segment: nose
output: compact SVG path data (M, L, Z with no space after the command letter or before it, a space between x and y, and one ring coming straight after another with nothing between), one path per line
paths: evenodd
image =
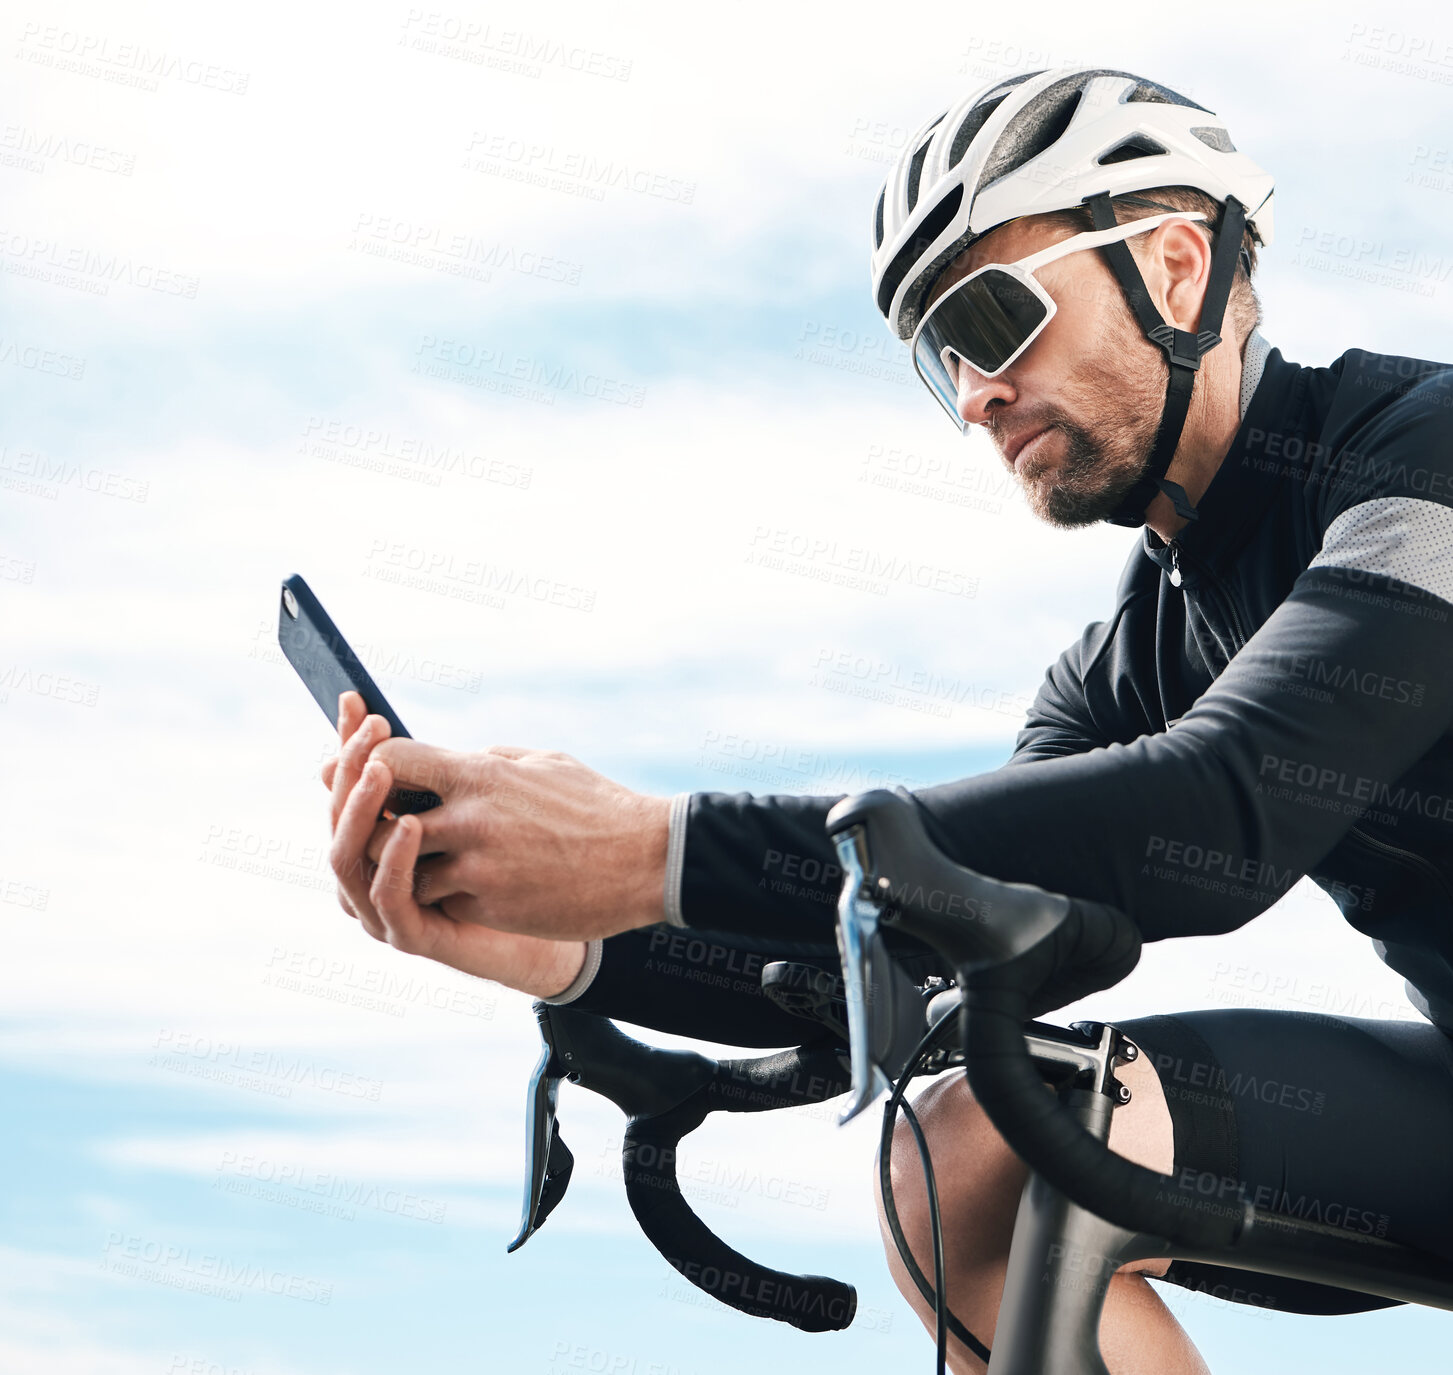
M960 419L966 424L985 424L988 418L990 405L995 402L1007 405L1016 399L1017 393L1010 379L1011 368L992 377L986 377L967 363L959 362L957 370L958 387L956 405Z

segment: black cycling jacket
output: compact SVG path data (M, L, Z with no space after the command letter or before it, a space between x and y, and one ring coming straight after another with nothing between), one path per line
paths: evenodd
M1240 928L1308 873L1405 980L1410 998L1431 1020L1453 1031L1453 365L1350 349L1328 368L1299 367L1272 350L1231 447L1189 524L1167 545L1146 527L1124 568L1111 615L1093 624L1049 669L1008 762L996 771L916 791L930 831L950 856L985 873L1115 905L1131 915L1147 941ZM599 972L576 1004L636 1022L744 1045L798 1040L804 1025L766 1005L753 985L763 959L808 954L834 966L833 926L839 874L823 822L836 797L702 793L691 796L680 904L687 929L657 926L606 941Z

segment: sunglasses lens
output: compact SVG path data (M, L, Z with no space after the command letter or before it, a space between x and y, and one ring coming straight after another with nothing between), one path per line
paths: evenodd
M1043 324L1049 313L1045 304L1018 276L992 267L948 291L932 308L917 338L914 352L916 369L952 414L957 415L957 384L945 355L946 351L988 375L997 372Z

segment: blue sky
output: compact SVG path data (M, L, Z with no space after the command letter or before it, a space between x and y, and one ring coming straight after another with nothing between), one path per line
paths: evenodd
M722 1375L752 1361L810 1372L929 1367L929 1344L887 1278L870 1206L871 1127L805 1114L707 1126L694 1145L702 1213L749 1254L856 1282L864 1315L846 1334L811 1337L699 1303L635 1231L612 1169L621 1126L612 1107L566 1088L560 1117L579 1164L569 1197L517 1256L524 1084L536 1050L528 999L376 946L338 911L321 857L327 728L275 650L272 621L277 579L303 571L417 736L464 749L505 742L565 750L641 790L845 791L891 779L921 785L996 767L1048 662L1108 607L1131 537L1108 527L1068 534L1036 525L979 437L960 439L926 400L866 293L867 218L888 163L910 130L963 91L1020 68L1091 60L1157 77L1221 112L1240 145L1278 175L1277 241L1261 257L1266 334L1290 359L1321 365L1351 346L1446 358L1453 181L1447 18L1431 7L1249 6L1168 16L1052 2L1021 18L926 4L902 33L880 15L816 4L695 14L677 6L261 5L229 15L163 1L23 7L8 23L0 139L0 721L11 777L0 811L0 1091L8 1109L0 1146L0 1370L7 1375L361 1375L469 1363L486 1371ZM1318 980L1410 1017L1400 986L1322 897L1302 888L1242 932L1154 947L1129 981L1079 1010L1110 1017L1227 1002L1244 989ZM1218 1372L1411 1364L1447 1343L1440 1314L1402 1310L1329 1320L1266 1315L1162 1290ZM959 592L829 586L824 552L786 572L757 557L772 545L862 549L931 563ZM481 559L573 589L575 609L514 594L488 606L435 590L417 572ZM823 1209L774 1205L761 1179L822 1190Z

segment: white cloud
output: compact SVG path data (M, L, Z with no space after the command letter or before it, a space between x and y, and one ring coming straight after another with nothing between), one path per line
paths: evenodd
M1098 19L1066 12L1052 29L969 33L951 6L924 21L943 38L927 65L885 65L857 32L774 10L771 24L673 28L562 5L526 27L633 64L628 83L554 69L520 77L398 47L409 8L380 4L349 21L274 6L247 29L224 33L185 9L140 14L77 6L60 29L211 59L252 74L244 97L172 80L153 95L17 61L20 109L36 129L99 130L137 158L130 178L65 165L14 175L13 226L185 265L209 283L196 302L156 302L118 286L97 305L96 328L135 330L143 348L176 323L193 341L176 374L145 377L101 446L68 430L63 413L15 421L9 440L151 485L141 503L64 487L54 502L14 496L16 552L36 565L31 583L6 588L7 653L18 668L66 674L99 691L95 709L13 692L11 760L69 820L64 833L26 812L13 821L18 877L50 892L46 921L13 912L12 1008L164 1011L127 1036L179 1017L244 1027L265 1015L313 1045L345 1034L377 1048L396 1028L261 991L257 950L307 931L310 945L387 963L336 910L316 857L323 830L315 773L328 736L269 644L275 578L306 571L349 634L404 669L385 683L419 733L466 745L506 739L618 759L683 761L707 787L751 783L752 752L811 751L799 774L830 786L869 752L1006 749L1045 665L1105 611L1132 536L1105 528L1069 536L1037 525L1003 486L987 444L959 441L912 384L843 370L864 358L890 378L907 375L881 341L824 350L825 364L790 357L804 334L861 329L858 320L796 320L773 367L729 382L650 380L644 407L509 404L405 370L431 315L378 332L370 296L401 303L445 280L347 250L347 218L372 206L456 225L482 203L502 237L549 239L599 267L582 294L650 299L664 252L680 299L711 290L710 274L768 247L825 235L823 253L778 267L810 293L853 277L831 230L884 167L877 159L930 102L1015 60L1069 61L1102 45ZM589 203L459 168L450 138L519 123L538 141L698 177L701 198L688 207L630 193ZM269 373L267 345L234 338L219 355L206 331L248 301L264 340L271 311L339 300L388 384L334 395L315 359ZM1268 335L1313 362L1335 316L1350 340L1381 327L1385 302L1333 273L1282 269L1267 252ZM1267 87L1244 62L1220 72L1153 37L1131 38L1122 60L1233 108L1272 149L1295 150L1301 129L1272 120L1300 68ZM481 559L594 596L588 616L517 594L496 611L369 576ZM450 474L436 487L353 466L371 431L383 449L427 445L530 471L529 487ZM891 586L883 597L823 582L862 551L977 582L972 599ZM1327 17L1303 75L1329 97L1398 80L1333 54L1341 20ZM248 843L315 855L281 883L209 867L234 831ZM860 481L873 462L954 473L921 496ZM38 334L69 324L73 293L18 283ZM1319 161L1285 172L1293 231L1330 170ZM540 284L509 273L503 293L480 289L481 305L548 299ZM245 436L230 424L234 384L270 437ZM809 551L790 571L747 563L772 546ZM142 424L176 390L184 400L174 426ZM1406 297L1412 331L1435 346L1422 298ZM427 664L451 666L473 689L439 687ZM1388 195L1425 208L1431 193L1400 186ZM1400 85L1423 112L1428 83ZM887 680L895 690L888 704L863 695Z

